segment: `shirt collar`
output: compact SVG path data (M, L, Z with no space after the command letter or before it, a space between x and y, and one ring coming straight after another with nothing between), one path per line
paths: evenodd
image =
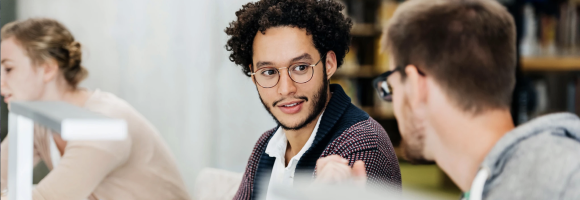
M265 154L266 153L271 157L280 157L284 158L286 151L287 145L287 141L288 143L284 130L280 126L270 140L266 148ZM311 135L305 145L295 157L299 158L309 149L312 144L318 130L324 111L323 111L319 117Z

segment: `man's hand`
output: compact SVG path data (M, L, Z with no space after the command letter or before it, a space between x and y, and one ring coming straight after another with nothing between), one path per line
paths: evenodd
M337 155L332 155L327 157L322 158L317 161L317 174L316 181L324 183L339 183L352 182L356 185L365 186L367 178L366 173L364 162L359 160L355 162L352 168L348 165L348 160L345 159Z

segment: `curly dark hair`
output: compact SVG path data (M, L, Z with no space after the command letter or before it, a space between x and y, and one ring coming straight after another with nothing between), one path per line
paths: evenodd
M253 51L252 47L254 38L259 30L263 35L267 29L273 27L287 26L305 29L307 33L313 36L313 41L315 48L319 51L320 55L324 55L327 51L332 51L336 54L337 60L337 65L341 66L346 53L348 52L351 39L350 30L352 26L352 22L350 18L344 16L341 12L345 7L341 4L332 0L260 0L260 1L246 4L240 10L236 12L237 20L230 23L225 32L230 37L225 46L227 50L231 52L229 59L236 64L242 66L243 73L250 77L251 69L248 67L253 63L252 59Z

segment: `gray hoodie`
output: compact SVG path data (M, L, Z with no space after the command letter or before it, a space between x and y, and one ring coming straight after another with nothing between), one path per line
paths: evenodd
M485 158L471 188L470 199L547 199L551 200L560 199L569 199L580 200L580 120L577 115L566 113L560 113L539 117L511 131L500 139Z

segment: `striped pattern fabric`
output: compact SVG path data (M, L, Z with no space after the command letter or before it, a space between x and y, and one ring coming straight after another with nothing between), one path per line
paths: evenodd
M320 158L332 155L338 155L349 160L349 165L353 165L356 160L364 160L368 178L367 184L397 190L401 190L401 177L397 158L389 138L382 126L364 112L352 104L349 97L345 94L340 85L332 84L329 88L333 94L331 99L325 110L316 136L311 147L303 155L297 165L296 172L302 172L312 173L314 179L316 175L316 161ZM269 157L265 152L268 143L278 127L264 133L258 140L249 159L242 181L234 199L241 200L257 199L260 194L264 193L267 189L275 157Z

